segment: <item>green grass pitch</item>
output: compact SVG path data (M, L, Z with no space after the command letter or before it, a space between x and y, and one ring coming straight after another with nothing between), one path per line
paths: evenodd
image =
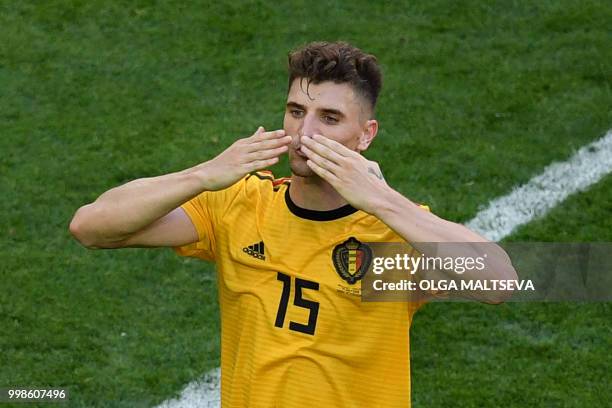
M169 250L86 251L70 238L67 227L74 210L107 189L132 179L179 170L213 157L237 138L250 135L258 125L280 128L286 91L285 61L288 49L312 40L346 40L378 56L386 78L377 113L382 129L367 157L379 161L389 183L411 199L428 204L440 216L463 223L476 214L480 206L524 182L555 160L565 160L579 147L602 136L612 125L611 4L601 1L500 1L352 2L260 1L180 2L78 1L6 1L0 4L0 358L0 386L68 386L72 396L66 407L149 407L175 395L187 383L219 364L219 328L214 269L208 264L179 258ZM431 304L418 311L412 329L413 407L601 407L612 399L609 387L612 343L611 304L554 304ZM506 240L561 241L612 241L612 176L608 176L589 190L571 197L547 216L522 228ZM286 160L273 168L277 175L287 175Z

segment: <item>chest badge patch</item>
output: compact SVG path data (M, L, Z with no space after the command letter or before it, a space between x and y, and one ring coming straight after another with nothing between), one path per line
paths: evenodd
M332 260L335 268L340 277L350 284L353 284L362 279L370 266L372 259L372 251L367 245L362 243L352 236L349 239L335 247L332 254Z

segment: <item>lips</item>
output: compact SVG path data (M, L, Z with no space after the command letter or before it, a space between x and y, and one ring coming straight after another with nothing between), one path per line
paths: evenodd
M301 157L306 158L307 156L302 152L301 147L301 146L296 149L295 150L297 155Z

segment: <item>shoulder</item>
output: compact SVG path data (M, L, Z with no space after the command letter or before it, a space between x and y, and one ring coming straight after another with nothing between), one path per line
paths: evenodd
M405 240L385 223L375 215L360 211L353 219L354 227L366 233L366 235L370 235L370 239L374 242L405 242ZM430 208L428 205L420 203L416 203L423 211L431 212Z
M276 192L291 184L291 177L286 177L276 178L272 172L267 170L263 170L250 173L244 177L245 188L247 192L254 192L256 191L261 193L272 192Z
M284 191L290 183L290 178L275 178L271 171L257 171L246 175L232 186L222 191L212 192L209 199L212 205L224 213L235 205L240 204L240 208L248 208L257 205L257 203L269 203L277 196L279 191Z
M226 205L237 200L248 200L258 196L264 195L269 192L276 192L284 186L289 185L291 180L287 177L279 178L275 178L271 171L257 171L248 174L232 185L222 190L203 192L200 196L205 197L209 200L222 205Z
M417 205L422 209L426 211L431 212L431 210L429 206L425 204L419 203L414 203Z

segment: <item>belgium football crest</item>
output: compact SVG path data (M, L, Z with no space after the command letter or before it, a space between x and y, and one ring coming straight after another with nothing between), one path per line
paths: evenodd
M368 246L360 242L355 237L350 237L348 240L336 246L333 251L332 256L333 263L336 270L340 277L350 284L353 284L362 279L369 267L372 261L372 251Z

